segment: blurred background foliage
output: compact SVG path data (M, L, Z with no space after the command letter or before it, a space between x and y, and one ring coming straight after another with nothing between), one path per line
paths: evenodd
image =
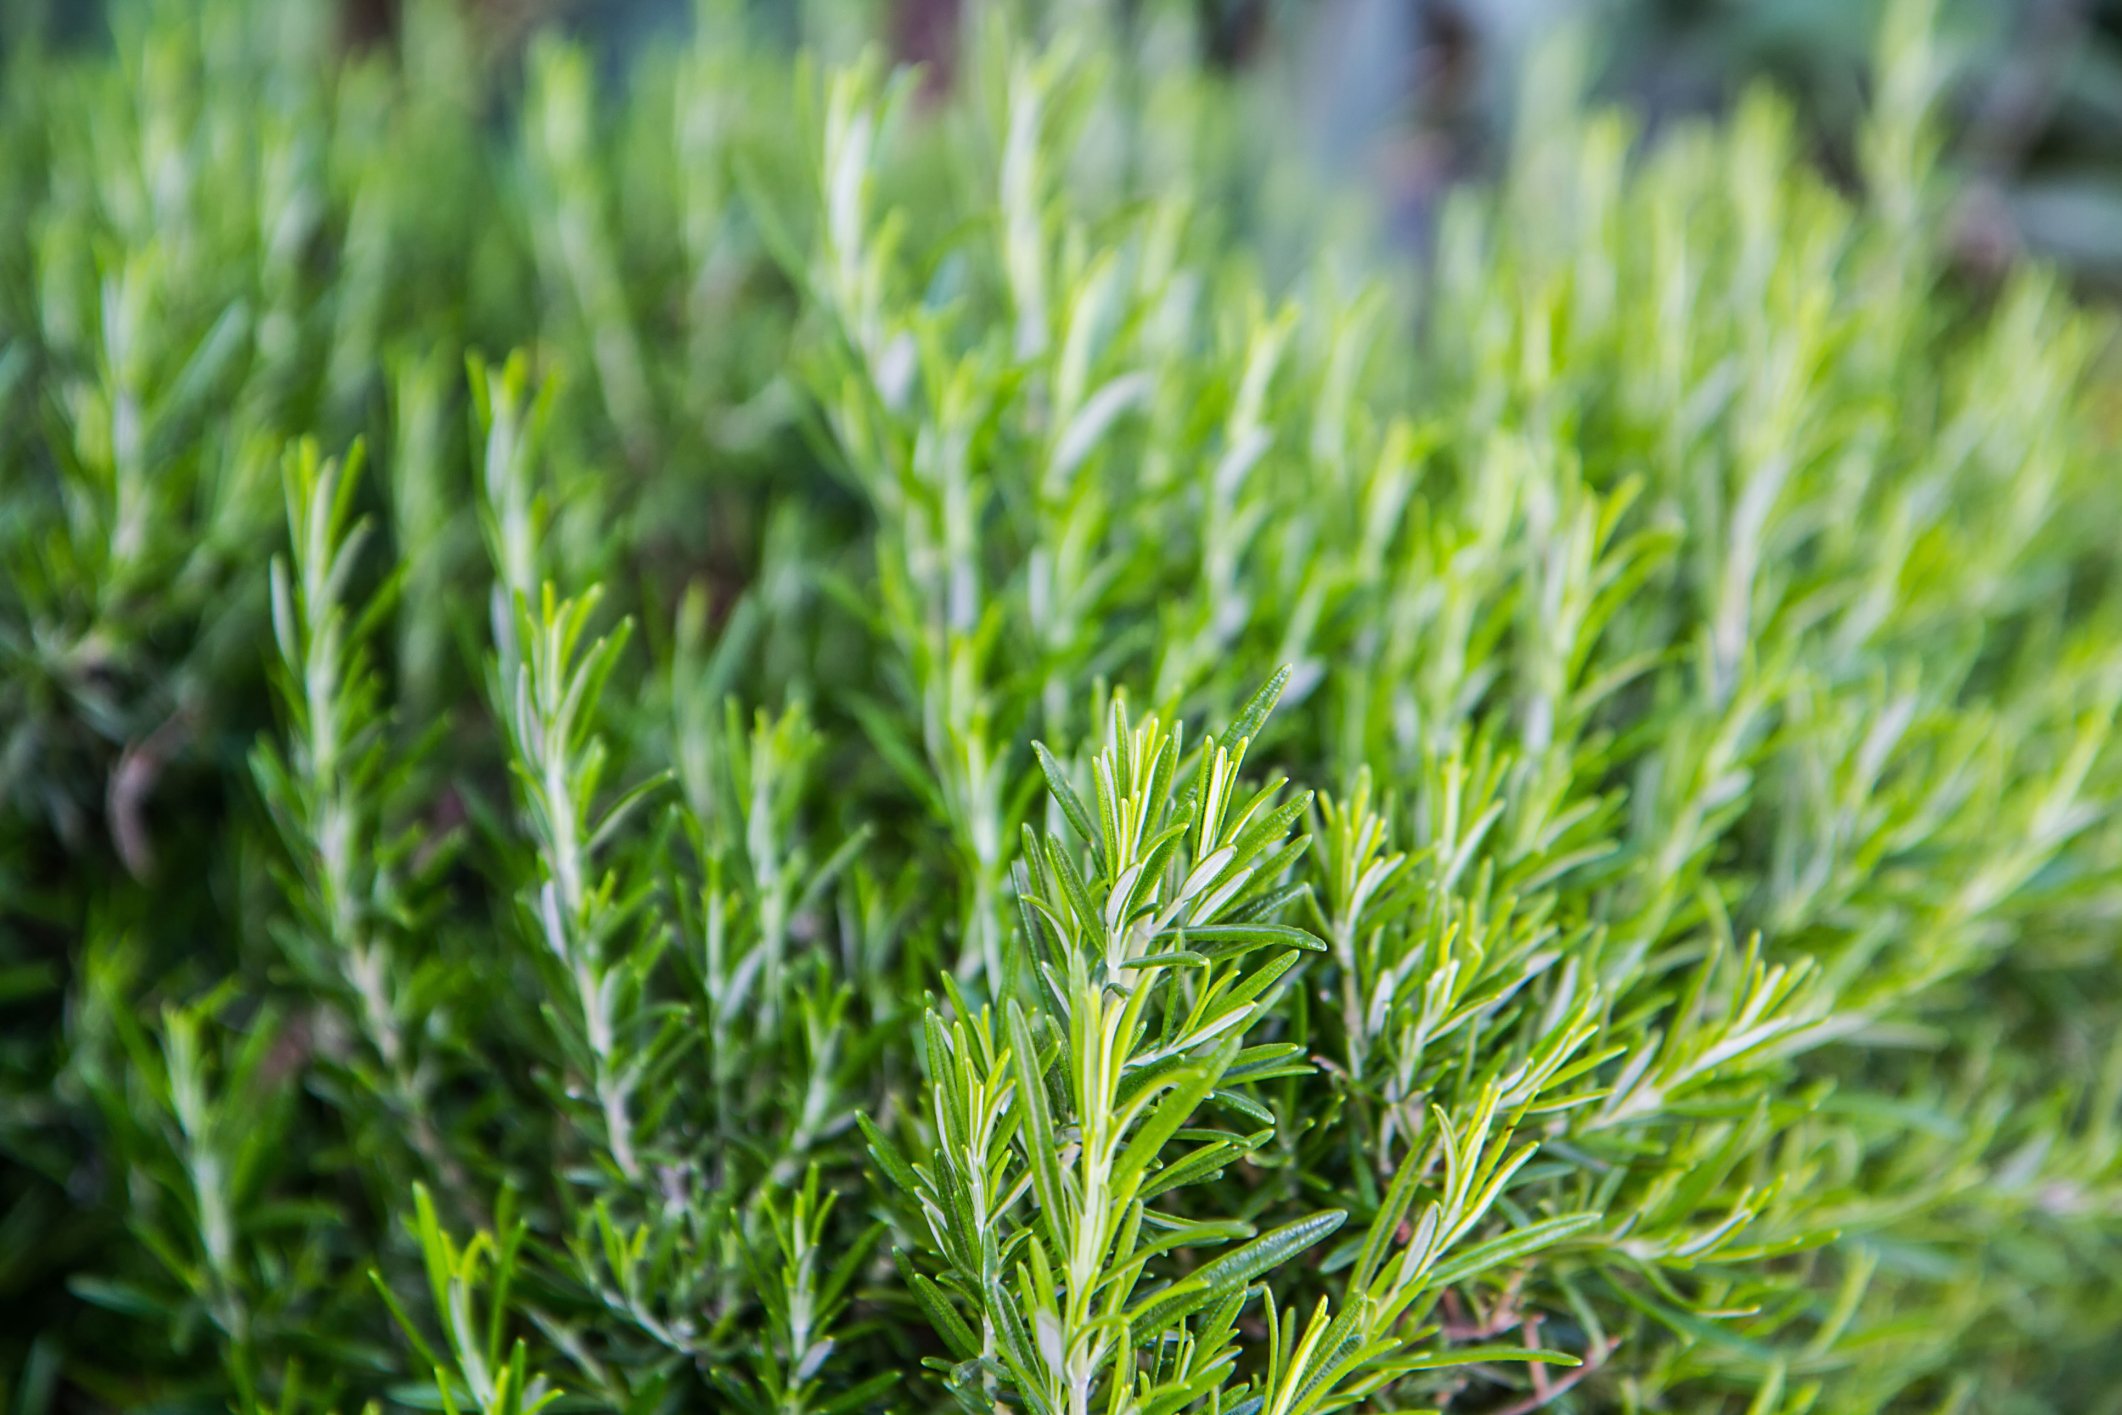
M1682 117L1727 111L1749 85L1764 79L1795 101L1813 151L1827 172L1847 177L1882 0L1194 0L1203 61L1260 77L1280 104L1280 129L1321 174L1386 197L1401 239L1420 243L1446 187L1496 170L1531 46L1561 25L1577 26L1591 38L1593 96L1633 107L1652 129ZM2122 0L1954 0L1941 13L1957 74L1945 107L1962 194L1952 239L1965 271L1985 280L2026 253L2058 264L2099 294L2122 293ZM498 89L537 31L560 29L599 52L608 74L622 74L641 52L690 26L693 0L461 0L487 44L483 58ZM960 34L981 0L747 0L755 26L796 46L891 35L897 58L929 65L931 85L949 86ZM0 44L94 42L106 28L112 0L6 0ZM403 42L404 0L340 0L340 42L350 48ZM1141 8L1139 0L1117 0L1122 15Z

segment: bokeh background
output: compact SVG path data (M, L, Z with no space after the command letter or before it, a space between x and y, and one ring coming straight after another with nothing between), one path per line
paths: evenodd
M1252 75L1277 109L1272 138L1289 141L1313 171L1384 202L1393 238L1419 244L1444 189L1490 170L1516 113L1529 55L1558 27L1577 27L1589 40L1591 92L1634 108L1648 127L1726 108L1751 84L1766 80L1796 101L1818 159L1829 172L1846 172L1880 8L1876 0L1196 0L1196 41L1215 66ZM1952 239L1965 270L1982 278L2028 252L2062 265L2086 288L2122 295L2122 0L1960 0L1942 7L1957 74L1947 105L1962 195ZM622 77L642 50L691 25L698 0L456 0L475 17L497 88L505 91L519 51L540 29L556 28L592 45L610 77ZM789 44L829 50L888 33L899 58L928 65L931 84L950 85L958 35L984 0L724 0L781 31ZM119 0L0 0L0 45L96 43ZM339 0L341 41L351 48L403 42L405 0ZM1136 0L1073 0L1129 13Z

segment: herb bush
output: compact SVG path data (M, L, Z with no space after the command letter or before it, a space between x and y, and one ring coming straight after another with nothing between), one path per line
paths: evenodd
M1919 7L1886 17L1855 191L1810 171L1775 98L1651 139L1576 103L1564 47L1533 75L1506 176L1451 203L1420 261L1386 259L1273 152L1274 94L1202 74L1174 8L983 21L947 96L859 57L860 11L810 6L800 64L720 7L616 82L550 35L496 64L449 6L412 4L395 54L341 55L321 6L220 1L121 8L109 50L13 53L0 98L0 981L0 1302L15 1408L1084 1411L2112 1409L2122 1365L2122 972L2122 759L2110 326L2030 269L1984 290L1945 281L1931 112L1948 70Z

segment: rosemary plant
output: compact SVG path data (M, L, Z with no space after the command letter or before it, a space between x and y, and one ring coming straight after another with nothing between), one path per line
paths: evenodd
M1204 69L1189 3L975 6L949 75L892 71L863 5L699 3L692 28L616 80L560 33L496 40L447 0L406 0L396 47L351 53L324 0L115 4L109 44L64 48L11 28L0 96L0 1371L15 1410L336 1410L1313 1415L1329 1412L2093 1410L2122 1386L2122 966L2122 585L2113 320L2031 265L1989 284L1954 271L1943 235L1955 32L1916 0L1884 8L1856 170L1830 181L1773 93L1651 136L1582 100L1569 42L1542 51L1493 180L1457 192L1412 257L1359 202L1314 187L1267 82Z

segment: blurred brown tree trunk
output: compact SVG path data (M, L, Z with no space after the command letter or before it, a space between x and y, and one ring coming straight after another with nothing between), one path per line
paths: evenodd
M359 51L394 42L399 29L399 8L397 0L342 0L340 15L340 33L342 42L348 50Z
M896 0L892 7L890 38L894 54L902 62L922 65L924 72L924 91L932 97L947 93L954 83L959 46L962 0Z

